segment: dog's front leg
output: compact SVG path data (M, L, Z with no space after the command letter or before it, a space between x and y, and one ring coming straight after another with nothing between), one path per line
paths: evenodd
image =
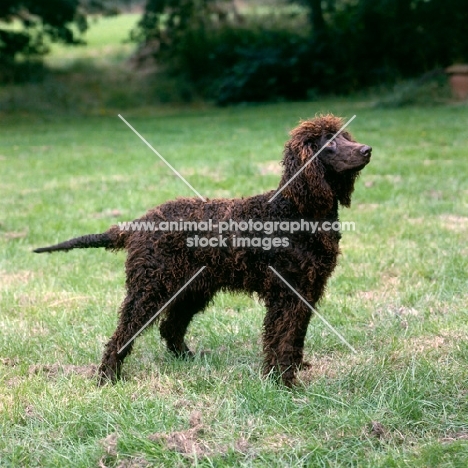
M263 342L265 358L264 369L266 374L279 373L284 384L290 388L295 382L295 372L300 368L303 361L303 352L304 342L311 314L311 310L296 297L291 295L290 291L282 290L283 294L266 300L267 312L264 322Z
M211 298L210 294L197 293L189 289L182 299L178 299L166 312L159 326L161 336L166 342L168 350L177 357L188 358L195 356L187 345L184 338L188 327L194 315L204 309Z

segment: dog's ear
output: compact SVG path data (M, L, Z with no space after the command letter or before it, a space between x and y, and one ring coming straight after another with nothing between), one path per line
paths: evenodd
M329 184L326 179L325 172L325 168L322 163L318 158L314 158L312 162L308 165L304 171L312 196L312 201L314 205L316 216L320 217L325 216L333 209L334 203L334 194Z
M345 207L350 207L351 203L351 196L354 190L354 186L355 182L359 175L359 172L345 175L336 175L336 180L332 182L335 188L336 195L340 204Z
M313 144L304 144L298 147L288 142L285 147L283 162L284 168L283 175L281 180L280 187L288 184L283 192L286 197L294 201L299 210L303 214L311 214L318 218L325 216L333 209L334 197L332 190L325 178L325 169L319 159L315 158L310 162L314 155ZM298 175L295 175L308 163L307 167ZM292 182L288 183L292 178Z

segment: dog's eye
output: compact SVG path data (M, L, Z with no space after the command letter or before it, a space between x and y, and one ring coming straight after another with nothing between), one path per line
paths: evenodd
M334 140L330 141L327 141L325 144L326 147L333 148L336 146L336 141Z

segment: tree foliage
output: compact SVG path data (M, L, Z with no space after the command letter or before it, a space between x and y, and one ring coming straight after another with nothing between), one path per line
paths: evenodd
M468 61L468 42L466 34L468 21L468 2L463 0L290 0L306 7L309 27L305 29L270 27L263 14L260 22L251 21L252 15L241 16L230 13L225 4L211 0L149 0L134 38L141 43L152 44L154 55L158 62L185 76L204 94L221 102L278 98L295 98L304 96L311 90L318 92L346 93L368 86L410 77L459 61ZM224 16L218 13L221 4Z
M100 0L89 0L85 1L75 0L0 0L0 62L11 63L19 56L37 56L47 53L49 42L60 42L68 44L82 44L81 35L87 28L87 12L108 12L113 11L107 2Z
M321 64L324 70L323 78L328 77L328 85L335 86L339 85L349 89L385 81L391 81L397 78L414 76L438 67L444 67L456 61L468 60L468 43L466 34L468 21L468 2L464 0L360 0L356 2L335 1L333 14L328 15L323 34L312 37L312 49L316 51L315 61ZM336 79L337 73L346 78L346 84L342 78Z
M177 57L179 51L193 34L203 35L222 26L228 25L235 15L235 11L230 0L219 2L215 0L148 0L142 17L137 26L132 32L132 39L142 44L152 43L154 54L164 60Z

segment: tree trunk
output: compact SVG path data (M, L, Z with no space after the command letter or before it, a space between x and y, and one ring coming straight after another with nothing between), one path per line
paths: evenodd
M313 29L313 35L317 35L323 33L326 27L323 15L322 4L321 0L308 0L310 8L311 22Z

